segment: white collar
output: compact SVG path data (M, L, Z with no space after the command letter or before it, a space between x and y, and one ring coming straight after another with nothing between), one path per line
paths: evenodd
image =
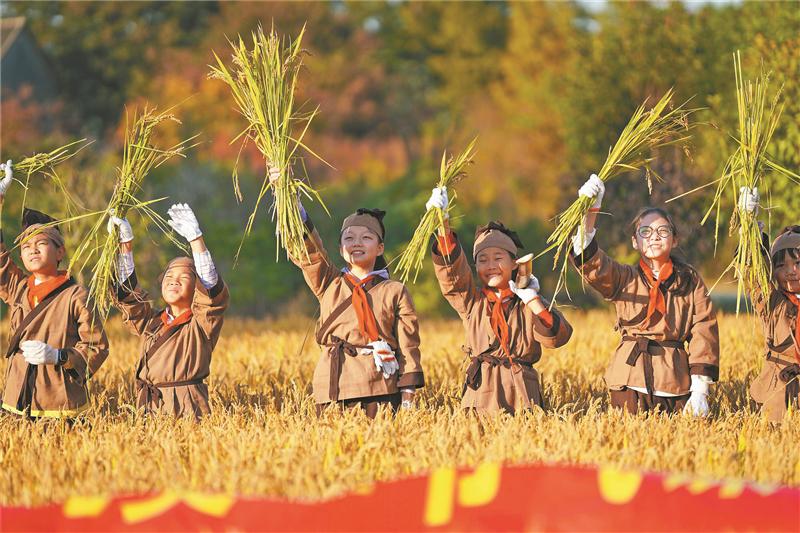
M365 279L370 276L374 275L382 278L388 280L389 278L389 273L386 268L378 270L373 271L363 278L358 276L349 269L349 267L345 267L341 269L341 272L347 274L347 273L351 274L361 280Z

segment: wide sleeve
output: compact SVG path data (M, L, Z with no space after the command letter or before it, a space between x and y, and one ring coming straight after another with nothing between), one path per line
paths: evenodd
M96 373L108 357L109 351L109 344L101 320L90 309L87 304L87 291L81 288L72 302L72 313L77 319L77 331L79 339L75 346L60 348L68 353L68 369L74 369L86 380Z
M636 274L635 269L628 265L623 265L613 260L599 247L595 237L581 255L576 255L570 250L570 258L585 282L601 294L604 299L611 301L617 300L623 288L629 284Z
M560 311L554 307L547 312L546 318L540 315L535 314L526 306L525 311L529 319L533 324L533 336L536 341L546 348L557 348L566 344L571 337L573 331L572 327ZM550 304L542 300L543 303L547 308Z
M451 233L448 238L452 239L453 245L449 257L441 253L439 240L434 240L432 251L432 256L435 274L442 294L451 306L464 321L470 314L473 306L480 296L474 283L472 272L462 247L455 233Z
M123 324L133 333L138 336L143 336L148 329L152 320L158 319L158 314L153 308L146 291L139 286L135 270L124 282L112 288L112 294L115 306L118 308L122 316Z
M303 257L295 257L290 255L290 260L300 268L307 284L317 298L320 299L330 283L338 277L339 272L330 260L318 233L308 218L306 223L305 243L307 255Z
M216 284L212 287L208 289L201 283L196 283L194 296L192 304L192 312L194 320L196 320L208 339L215 345L219 337L223 323L223 317L229 303L229 290L221 276L218 277Z
M11 256L10 252L2 241L2 235L0 232L0 297L4 302L9 303L12 296L17 293L21 285L26 283L27 277L21 269L16 264Z
M696 286L693 293L692 320L690 331L688 337L688 349L690 374L707 376L715 382L719 377L719 358L720 354L719 333L716 313L704 282L698 275Z
M398 342L398 351L397 356L399 367L398 388L414 387L418 388L424 386L424 376L421 363L419 327L417 315L409 290L404 286L400 296L397 308L396 335Z

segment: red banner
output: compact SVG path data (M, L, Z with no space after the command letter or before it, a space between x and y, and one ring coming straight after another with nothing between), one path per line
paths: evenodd
M425 531L431 530L490 531L800 531L800 489L752 485L736 480L721 482L678 476L664 476L621 471L609 467L597 469L540 465L504 467L486 462L473 471L442 468L424 477L375 484L340 498L317 503L236 497L231 495L169 492L135 497L73 497L62 504L31 508L0 508L0 530L5 531Z

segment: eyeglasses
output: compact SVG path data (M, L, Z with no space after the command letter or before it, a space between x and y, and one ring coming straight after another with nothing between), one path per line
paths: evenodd
M673 235L673 230L670 226L662 225L657 228L653 228L648 226L638 228L637 231L638 236L644 239L649 239L655 232L660 237L665 239Z

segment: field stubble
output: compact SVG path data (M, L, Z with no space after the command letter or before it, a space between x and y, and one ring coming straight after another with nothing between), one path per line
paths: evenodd
M421 335L427 386L417 394L417 408L394 416L384 413L370 422L358 412L315 414L309 386L318 354L310 317L278 320L230 319L217 347L209 381L213 413L199 424L162 418L144 419L135 412L132 376L138 354L138 343L113 319L108 327L113 352L91 385L94 406L84 421L70 429L58 422L32 424L9 415L0 415L0 504L31 505L62 501L72 495L132 494L167 489L218 492L309 500L331 497L372 483L426 472L438 466L473 466L488 460L513 464L539 462L589 465L608 464L624 468L721 478L740 478L764 484L800 485L800 415L794 413L780 426L771 426L749 406L747 388L763 362L763 334L752 316L721 316L722 340L721 384L712 387L710 420L699 420L684 416L628 416L608 410L602 374L618 339L611 312L566 310L576 330L570 342L560 350L546 350L539 365L549 410L511 416L477 417L462 413L458 406L463 374L462 327L457 321L423 321Z

